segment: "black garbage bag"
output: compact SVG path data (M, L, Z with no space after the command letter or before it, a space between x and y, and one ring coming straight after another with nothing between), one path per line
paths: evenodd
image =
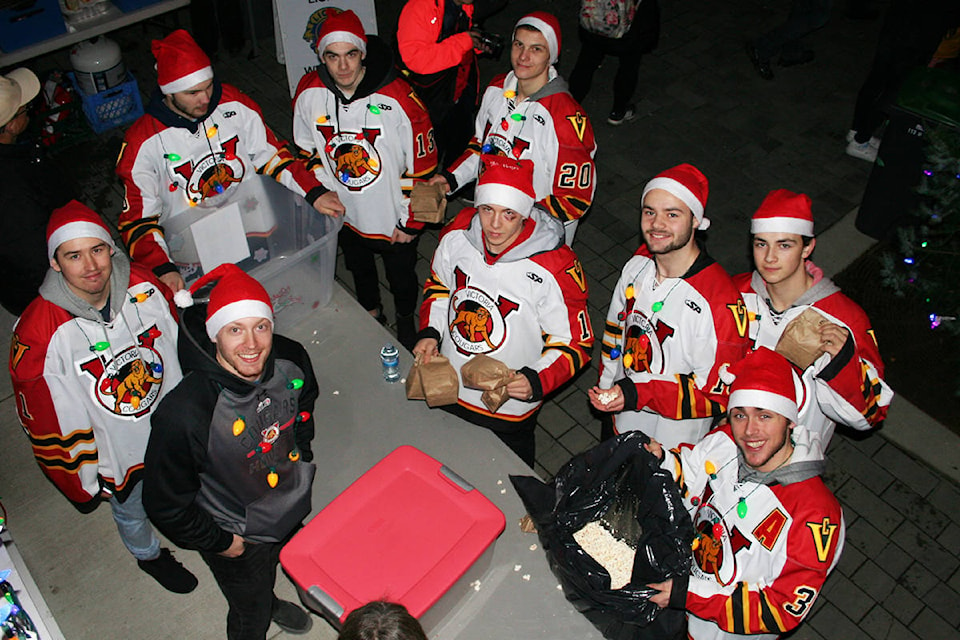
M660 468L660 461L642 447L649 439L641 432L631 432L608 440L566 462L549 485L529 476L510 476L511 480L535 524L550 566L560 582L568 600L610 640L666 640L685 636L685 615L683 611L660 608L648 600L655 592L646 585L689 573L693 528L672 476ZM599 522L616 537L636 549L630 584L613 591L608 572L579 546L572 535L591 522Z

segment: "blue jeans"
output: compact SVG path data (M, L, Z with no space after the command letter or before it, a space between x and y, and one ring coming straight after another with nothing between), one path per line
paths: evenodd
M160 543L149 521L142 504L142 483L138 482L136 486L128 495L127 499L122 503L114 496L109 500L113 516L123 543L133 556L138 560L155 560L160 554Z
M754 45L760 58L767 59L771 58L778 54L790 57L796 57L802 52L801 38L822 27L829 21L832 0L793 0L790 13L786 22L761 36L755 41Z

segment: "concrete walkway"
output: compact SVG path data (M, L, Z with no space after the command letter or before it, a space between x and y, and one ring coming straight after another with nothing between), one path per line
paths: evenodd
M600 330L619 270L638 245L638 205L642 185L658 171L683 161L700 166L712 184L706 213L713 221L707 242L710 253L733 274L749 268L748 219L769 189L786 187L812 196L820 238L815 260L833 274L864 252L873 242L855 231L852 222L871 167L842 153L856 92L870 63L879 23L846 21L839 5L830 23L808 40L818 56L810 65L776 70L774 82L761 81L743 53L743 40L775 25L785 14L784 3L743 0L719 3L708 0L662 0L663 26L660 48L643 61L637 99L639 119L615 129L605 123L615 62L607 60L584 104L593 119L599 147L597 158L600 183L593 208L578 232L575 248L589 277L592 326ZM838 570L831 577L810 618L792 638L842 640L897 638L929 640L960 638L960 488L960 439L898 397L884 428L877 433L849 435L840 431L830 447L827 481L843 503L848 527L847 545ZM589 408L585 392L597 379L595 364L548 402L539 418L537 472L548 478L571 456L598 443L599 425ZM219 60L216 67L220 77L251 93L279 134L290 137L290 106L283 69L267 54L254 59ZM83 149L90 160L77 167L86 200L112 219L118 216L122 195L109 173L120 139L116 132ZM556 1L514 0L485 27L507 35L518 16L537 7L560 13L564 34L560 73L569 72L577 55L576 0ZM148 41L163 34L156 26L131 28L113 35L123 45L125 60L145 91L154 79ZM40 473L30 474L31 482L12 481L6 469L0 468L2 495L32 491ZM152 584L142 587L128 590L125 607L149 607L156 594ZM403 1L377 1L382 33L388 33ZM435 229L420 239L420 276L426 276L437 236ZM69 66L64 52L32 62L37 70ZM101 620L91 619L85 637L117 638ZM13 407L7 379L2 386L3 421L10 421ZM58 536L50 536L50 556L73 553ZM507 66L484 62L483 79ZM348 289L353 285L341 262L336 275ZM261 51L273 51L272 40L261 41ZM881 348L895 336L878 336ZM57 585L40 585L54 592Z

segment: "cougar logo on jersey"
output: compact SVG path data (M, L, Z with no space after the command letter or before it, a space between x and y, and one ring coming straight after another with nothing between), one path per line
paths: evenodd
M149 412L161 390L163 378L163 364L159 353L149 346L131 346L105 363L95 357L80 365L80 369L96 380L93 390L95 398L102 406L116 415L137 417Z
M242 182L245 174L245 166L236 152L238 137L234 137L221 142L221 149L205 156L196 163L186 162L174 168L174 172L187 180L186 192L190 201L197 204L208 198L217 196L225 192L233 184Z
M517 303L500 297L495 301L483 291L472 287L464 287L455 291L451 297L450 312L450 336L460 352L467 354L489 353L500 347L506 338L507 327L505 320L509 314L519 308Z
M381 132L374 129L364 129L362 133L350 132L338 132L329 136L323 129L330 129L331 133L333 128L317 126L327 141L326 150L335 167L337 179L351 191L360 191L375 181L380 174L381 166L380 154L374 145Z
M642 312L634 310L627 315L624 327L624 354L631 354L629 368L638 372L645 372L662 373L664 364L663 343L675 334L674 329L658 318L652 323Z

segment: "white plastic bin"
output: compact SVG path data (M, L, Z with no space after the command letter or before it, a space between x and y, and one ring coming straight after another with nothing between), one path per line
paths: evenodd
M278 330L290 328L311 311L327 304L331 299L336 262L337 236L343 219L321 215L304 200L272 179L257 175L229 187L222 195L205 198L200 205L182 210L163 222L168 247L188 286L208 269L215 266L195 244L193 226L212 215L229 212L233 224L241 226L247 247L232 247L249 256L235 262L264 285L272 299Z

